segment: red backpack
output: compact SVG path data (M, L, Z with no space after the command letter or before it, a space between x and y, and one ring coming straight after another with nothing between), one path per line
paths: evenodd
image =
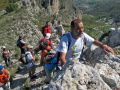
M42 38L41 40L40 38L39 45L39 49L42 50L46 48L47 46L51 46L52 48L52 41L50 39Z

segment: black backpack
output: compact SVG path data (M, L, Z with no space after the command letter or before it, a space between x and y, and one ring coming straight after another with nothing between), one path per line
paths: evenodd
M22 39L18 39L16 43L17 47L21 47L22 45L21 41L20 40Z

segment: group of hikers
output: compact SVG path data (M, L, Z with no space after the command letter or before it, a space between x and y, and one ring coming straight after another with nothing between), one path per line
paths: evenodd
M34 79L37 77L35 73L35 68L36 70L35 63L35 54L37 54L40 50L40 66L42 66L44 67L44 71L46 76L45 82L48 83L51 81L52 77L51 75L53 71L59 72L70 60L79 60L82 53L82 52L84 45L88 46L89 47L93 44L94 44L102 48L107 54L110 53L114 54L114 52L112 48L105 44L97 40L96 40L90 36L86 33L84 31L84 27L83 23L81 19L75 19L71 21L71 26L70 24L71 30L71 31L66 33L60 21L59 22L58 20L56 25L55 23L53 27L50 22L46 22L46 24L42 29L41 31L43 35L43 39L42 37L39 41L39 43L33 50L33 46L29 45L25 42L24 37L23 35L20 35L18 40L17 41L17 46L20 48L21 52L20 59L19 59L23 64L27 64L29 72L29 75L30 79ZM60 41L58 44L56 49L54 49L54 42L51 38L51 35L54 33L59 36L60 40ZM5 59L7 58L3 59L5 60L6 66L9 66L10 59L9 58ZM1 78L1 73L0 74L0 83L2 83ZM3 52L4 50L5 46L4 48L3 46ZM9 82L9 78L7 76L8 80ZM0 71L2 71L2 69L0 69ZM8 75L9 77L9 72ZM0 66L2 66L1 64Z

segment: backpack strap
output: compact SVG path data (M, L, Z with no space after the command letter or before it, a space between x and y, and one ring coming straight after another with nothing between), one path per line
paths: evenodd
M70 33L66 33L68 34L64 34L67 36L68 40L68 47L67 51L70 49L71 39Z
M67 33L63 35L62 37L65 35L67 36L68 40L68 47L67 51L70 49L71 39L70 33ZM57 63L58 65L60 54L60 52L57 52Z

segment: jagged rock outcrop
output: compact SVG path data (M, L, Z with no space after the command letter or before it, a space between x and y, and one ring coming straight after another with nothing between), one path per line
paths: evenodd
M51 7L53 15L58 15L59 13L59 0L51 0Z
M28 7L26 8L31 8L32 11L41 12L41 10L43 14L43 12L47 15L58 15L59 11L59 0L21 0L23 6Z
M66 71L63 77L64 78L62 78L59 80L55 82L51 82L47 89L50 90L104 90L102 89L107 90L112 90L102 79L99 74L95 69L91 67L80 63L81 62L73 61L75 62L70 62L72 63L68 66L70 67L67 67Z
M109 37L108 36L108 41L109 45L113 47L118 46L120 46L120 39L119 41L120 37L120 30L110 30Z
M120 58L119 56L115 56L110 54L111 55L106 55L102 49L97 47L98 46L93 45L90 49L86 50L85 54L86 56L86 60L88 61L84 61L84 64L80 64L82 63L78 61L80 60L73 60L72 64L69 65L66 70L64 75L61 79L50 83L47 88L49 90L104 90L115 90L116 88L120 88L120 68Z
M89 49L85 51L85 56L87 61L88 59L89 65L90 65L96 68L105 82L113 89L116 88L120 88L120 75L119 77L120 73L120 59L119 55L115 55L109 54L110 55L105 54L103 50L102 49L97 47L98 46L92 45L93 46Z
M42 6L46 9L47 9L49 14L52 15L58 15L59 11L59 0L42 0Z
M82 11L77 7L79 6L75 4L79 1L71 0L64 0L66 1L62 0L21 0L23 5L23 6L27 7L27 8L30 13L31 10L31 14L36 13L38 13L44 16L51 16L53 15L59 18L56 19L62 20L64 23L67 23L71 21L72 19L77 18L82 18ZM65 17L66 16L68 17Z
M27 11L28 9L28 13L34 16L35 15L39 13L40 11L40 10L39 6L40 2L38 2L35 0L21 0L22 7L26 8Z

